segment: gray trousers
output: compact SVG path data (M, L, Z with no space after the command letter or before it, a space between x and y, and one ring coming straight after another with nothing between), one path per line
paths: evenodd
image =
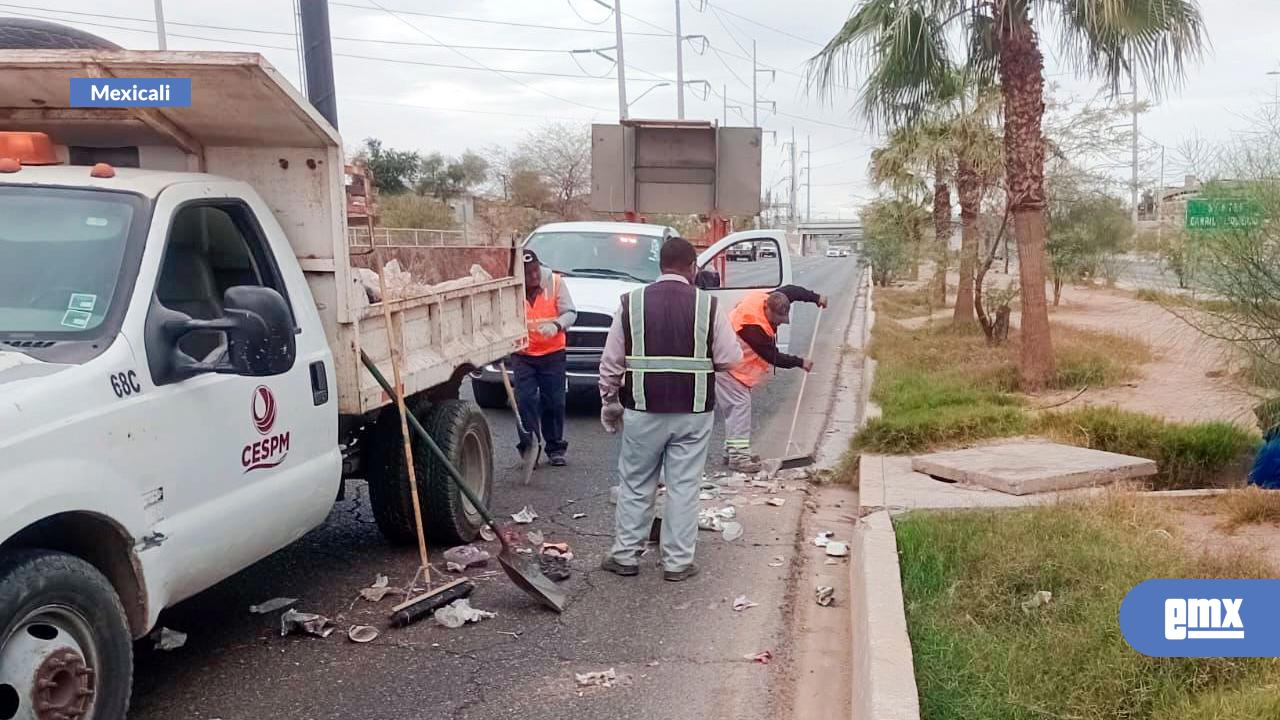
M751 398L751 389L726 372L716 373L716 402L715 409L717 417L723 418L725 425L725 453L730 456L751 456L752 403Z
M636 565L649 534L654 512L659 476L664 473L667 494L660 541L664 570L681 571L693 563L697 537L698 496L714 419L712 413L648 413L627 409L624 413L618 469L620 478L615 517L615 539L610 553L615 561L624 565Z

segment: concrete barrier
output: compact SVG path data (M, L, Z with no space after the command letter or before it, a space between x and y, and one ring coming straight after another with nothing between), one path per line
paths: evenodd
M919 720L920 714L912 652L906 624L895 535L888 511L880 510L861 518L853 538L850 601L853 624L853 673L852 720Z

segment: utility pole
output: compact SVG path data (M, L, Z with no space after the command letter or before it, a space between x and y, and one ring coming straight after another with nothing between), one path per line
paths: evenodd
M797 201L798 189L797 150L795 139L794 125L791 130L790 153L791 172L790 185L789 224L793 224L797 218L798 205Z
M620 120L626 120L628 116L626 93L622 19L622 15L620 6L621 0L614 0L614 7L616 46L616 57L619 103L619 112Z
M675 37L676 45L677 85L678 119L685 119L683 59L683 45L684 39L682 34L681 15L681 0L675 0Z
M167 50L167 37L163 9L163 0L154 0L154 11L156 26L157 27L158 49L162 51Z
M752 43L752 61L753 65L752 82L752 127L759 127L758 116L758 107L757 80L758 70L756 46L756 42L753 38Z
M1132 184L1131 191L1132 213L1132 221L1136 230L1138 219L1138 206L1139 184L1138 174L1139 170L1138 103L1136 72L1131 62L1132 119Z
M338 125L328 9L328 0L300 0L300 14L306 71L306 83L308 99L315 108L335 129Z

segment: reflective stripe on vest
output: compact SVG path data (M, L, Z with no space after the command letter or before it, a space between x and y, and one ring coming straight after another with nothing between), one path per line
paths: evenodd
M533 303L529 303L526 296L526 314L529 343L523 354L534 356L543 356L565 349L567 345L567 335L564 329L560 329L556 334L550 337L543 337L538 330L539 326L546 322L555 321L559 315L557 311L560 280L559 274L552 273L551 293L547 293L540 290Z
M735 307L730 316L731 325L737 336L744 327L752 325L759 326L771 340L776 340L776 330L769 321L765 309L769 293L761 291L748 295ZM738 337L743 353L743 361L730 370L730 375L749 388L753 388L761 384L772 370L772 366L762 358L745 342Z
M692 412L698 413L706 411L709 378L714 372L714 364L709 354L708 337L711 325L711 295L700 290L696 292L694 332L694 357L645 355L645 338L644 287L631 292L628 296L628 306L632 354L626 356L626 372L631 373L631 392L636 411L646 411L646 405L644 384L646 373L693 373L695 385Z

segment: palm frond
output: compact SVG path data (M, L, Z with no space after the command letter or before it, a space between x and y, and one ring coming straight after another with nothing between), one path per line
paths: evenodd
M1064 55L1078 71L1103 78L1115 92L1131 72L1141 72L1153 94L1157 96L1167 88L1180 84L1188 64L1201 56L1209 43L1197 0L1047 0L1046 4L1057 7L1061 46Z

